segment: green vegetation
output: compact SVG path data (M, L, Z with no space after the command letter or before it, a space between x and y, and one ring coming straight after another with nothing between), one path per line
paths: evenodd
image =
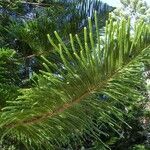
M146 81L149 76L144 73L149 70L150 62L150 27L149 20L138 16L133 24L132 17L122 14L118 14L116 10L108 16L108 12L104 9L105 16L100 15L98 11L93 11L90 17L85 20L86 14L86 9L76 10L78 5L87 6L85 1L68 2L62 1L28 1L27 5L32 8L26 10L25 2L17 0L12 2L6 1L0 2L1 9L2 7L0 30L0 45L1 43L0 54L0 149L5 150L91 150L105 150L109 149L116 150L147 150L150 148L148 139L149 129L149 115L148 104L149 96L148 94L149 86ZM128 8L132 5L133 9L139 9L132 4L138 5L140 4L124 0L122 3ZM100 3L95 1L94 5L96 9ZM86 27L82 28L84 21ZM32 17L28 17L28 11ZM147 11L145 15L149 15Z

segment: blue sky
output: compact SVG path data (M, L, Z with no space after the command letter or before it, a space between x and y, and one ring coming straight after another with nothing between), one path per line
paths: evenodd
M120 7L120 0L102 0L102 1L107 3L112 6L116 7ZM148 3L150 7L150 0L143 0L147 2L147 5Z

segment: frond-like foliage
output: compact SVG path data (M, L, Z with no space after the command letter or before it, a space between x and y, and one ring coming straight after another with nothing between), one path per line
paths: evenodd
M15 57L15 53L13 49L0 48L0 110L1 112L1 108L4 107L7 100L14 100L17 96L17 89L19 89L15 86L16 82L17 79L19 83L18 76L17 68L18 70L17 59Z
M150 26L142 21L137 22L134 30L134 34L130 32L130 19L127 20L123 19L119 22L115 22L110 18L106 23L105 33L104 38L100 36L97 18L95 13L95 32L93 32L91 20L89 18L89 27L84 29L84 43L81 43L80 39L77 34L74 38L70 33L70 43L72 50L68 49L56 31L54 33L59 42L59 45L55 44L52 38L48 34L48 39L53 46L56 52L61 57L61 64L53 64L43 56L44 65L47 71L41 71L41 75L36 75L38 80L33 88L21 90L22 95L18 97L15 101L8 101L8 106L2 109L0 121L1 138L9 137L11 139L16 139L26 146L27 149L43 149L44 147L47 149L60 149L64 143L69 143L69 136L74 135L81 136L83 132L102 142L100 138L100 135L108 136L108 134L102 131L95 123L95 119L99 125L107 125L119 133L119 126L118 121L124 122L123 115L127 113L126 106L133 101L136 102L143 99L142 95L138 90L143 81L142 74L143 62L150 60ZM96 32L97 37L96 40L92 37ZM75 41L80 46L75 46ZM54 68L57 72L53 73Z
M4 48L0 48L0 83L4 83L6 84L10 83L8 84L15 82L14 79L15 81L14 77L15 79L17 75L16 69L17 70L16 68L18 67L17 64L17 59L15 57L15 51L11 49Z

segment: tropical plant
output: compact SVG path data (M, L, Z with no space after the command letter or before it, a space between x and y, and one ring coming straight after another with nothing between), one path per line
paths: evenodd
M141 102L144 98L140 91L140 87L144 82L144 77L142 77L142 73L145 62L149 61L150 57L150 25L143 22L142 20L137 22L134 29L134 34L130 34L130 19L122 19L121 22L116 22L110 18L106 23L105 33L104 38L100 36L98 24L98 20L95 12L95 20L96 40L93 36L92 23L89 17L89 27L84 29L84 43L81 43L79 36L77 34L74 39L71 33L70 36L70 49L66 46L56 31L53 33L60 44L55 44L55 43L49 34L48 38L51 44L54 48L54 52L60 57L61 61L58 63L53 63L42 55L44 70L40 70L41 74L35 74L33 78L34 83L33 87L19 90L20 94L15 100L8 100L6 106L1 109L0 116L0 128L2 143L7 139L14 142L18 148L23 145L27 149L64 149L66 143L68 144L70 149L72 148L70 138L78 139L78 142L85 138L85 134L95 139L108 148L107 144L102 141L101 136L107 137L110 135L107 131L108 127L114 130L122 138L121 125L123 123L130 127L123 119L127 114L130 109L129 104ZM74 44L76 39L78 46Z

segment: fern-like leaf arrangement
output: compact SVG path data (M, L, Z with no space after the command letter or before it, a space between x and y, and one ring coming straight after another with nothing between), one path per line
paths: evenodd
M99 24L97 16L95 11L95 23L92 25L91 19L88 20L89 24L88 28L85 27L83 36L84 40L84 44L79 36L70 34L70 46L66 45L56 31L54 33L59 43L60 44L55 44L52 37L48 36L50 42L54 48L56 54L60 56L61 61L58 63L53 63L42 55L44 65L46 70L41 70L41 75L35 75L36 78L34 87L20 90L20 96L15 100L11 101L7 101L8 106L4 107L0 113L0 123L1 139L3 140L9 137L11 139L20 141L27 149L61 149L61 145L69 142L69 136L76 135L76 138L80 138L83 132L89 135L103 143L107 148L107 145L101 140L100 135L109 136L108 133L104 132L98 125L104 125L106 124L119 134L120 125L117 123L120 121L126 124L130 127L123 119L123 115L127 115L128 110L127 109L128 104L138 102L144 98L138 89L144 80L142 76L143 62L150 60L150 26L141 20L137 22L134 29L134 33L131 34L130 29L130 19L123 19L117 23L110 17L106 24L104 36L100 36Z

